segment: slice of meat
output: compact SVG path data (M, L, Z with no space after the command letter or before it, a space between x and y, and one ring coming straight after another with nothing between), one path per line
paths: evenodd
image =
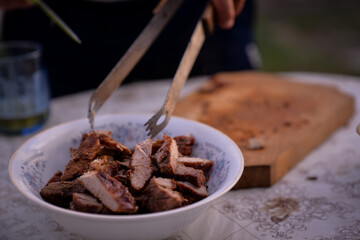
M142 166L138 166L127 172L130 185L131 185L131 189L135 191L139 191L144 188L144 187L150 178L151 178L153 170L151 166L150 167Z
M72 210L84 212L93 213L100 213L104 207L104 205L100 202L93 196L89 194L79 193L74 193L72 196L72 201L70 204L70 209Z
M90 164L91 160L84 159L81 159L75 158L77 159L72 159L67 165L65 169L64 174L60 177L61 181L68 181L73 180L80 176L89 169L89 162Z
M176 142L178 147L178 150L180 154L186 156L190 156L192 152L193 146L195 142L195 138L193 137L194 136L190 134L186 136L184 135L177 136L173 138ZM153 141L153 147L152 149L155 154L161 146L164 142L164 139L159 139L161 140L157 140Z
M103 203L109 209L114 212L131 213L136 212L138 208L135 203L135 199L124 185L119 181L103 172L91 171L81 176L79 179L87 190L89 191Z
M196 169L191 167L187 167L179 163L177 167L174 175L175 179L181 180L183 181L187 181L195 185L196 187L200 187L205 183L206 179L204 174L202 170Z
M195 185L195 186L199 187L204 184L206 179L202 170L196 169L189 167L183 165L178 162L179 154L177 145L176 141L172 138L164 134L164 142L163 144L154 156L154 157L159 168L161 173L167 176L172 176L179 180L188 181Z
M163 139L165 140L163 144L154 156L154 158L161 173L165 174L166 175L171 175L175 173L177 163L177 159L179 155L177 146L176 141L172 138L164 134Z
M181 193L189 199L201 200L209 195L208 193L205 185L198 187L195 186L190 183L181 181L176 181L176 184L178 189Z
M111 132L102 131L98 131L98 133L100 140L101 144L105 146L108 149L114 150L118 152L121 155L129 155L131 154L131 150L126 147L112 138L110 135L111 135Z
M152 141L150 138L146 140L142 143L138 144L140 147L144 152L147 156L151 156L152 154Z
M76 151L73 153L74 157L70 160L66 166L63 174L60 179L64 181L72 180L80 176L89 169L89 164L97 155L100 148L100 141L98 136L96 132L92 132L86 135Z
M190 156L192 152L193 146L195 142L195 138L191 134L186 136L183 135L174 137L174 139L176 142L178 147L178 151L183 155L186 156Z
M138 191L142 189L148 181L152 175L153 170L152 165L151 155L152 151L152 139L148 139L142 143L137 144L134 151L130 164L129 178L131 186L133 190Z
M173 180L165 178L157 178L153 177L150 181L146 189L147 196L144 204L146 208L149 212L157 212L161 211L168 210L180 207L183 205L184 199L179 192L173 190L176 186Z
M92 161L89 166L90 166L90 170L102 171L111 176L113 176L118 173L119 167L117 162L113 160L113 157L108 155L104 155Z
M77 180L73 181L51 182L40 190L40 196L46 201L55 205L63 207L69 207L69 203L71 202L73 193L82 193L86 192L86 189L85 189Z
M205 172L203 173L208 173L211 168L213 165L213 161L211 161L207 159L192 157L180 157L179 159L178 157L178 162L182 164L187 167L190 167L202 170Z
M74 158L84 159L89 160L93 160L96 156L100 148L100 142L98 134L95 132L90 132L84 139L80 144L78 148L74 154L75 155Z

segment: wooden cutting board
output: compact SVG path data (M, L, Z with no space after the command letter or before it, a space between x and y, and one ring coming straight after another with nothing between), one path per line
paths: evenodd
M231 73L220 73L214 76L198 91L187 96L178 102L175 109L174 115L196 120L205 123L218 129L226 134L236 142L242 151L245 161L245 168L242 177L234 188L253 187L268 187L276 182L313 149L319 145L335 130L346 123L353 114L354 104L354 99L332 87L317 85L307 84L290 81L278 75L255 72L235 72Z

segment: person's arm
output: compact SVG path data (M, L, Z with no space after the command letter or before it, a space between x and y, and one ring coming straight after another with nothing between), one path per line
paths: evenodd
M26 8L31 6L31 3L29 1L25 0L0 0L0 9L1 9L5 11L13 10L17 9L21 9Z
M236 16L241 12L244 6L245 2L245 0L212 0L215 10L216 21L219 26L224 29L229 29L233 27L235 20Z

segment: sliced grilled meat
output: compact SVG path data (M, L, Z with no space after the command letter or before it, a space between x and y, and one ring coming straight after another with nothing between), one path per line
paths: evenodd
M151 156L152 150L152 139L148 139L142 143L137 144L134 151L130 164L130 170L128 173L129 178L131 186L133 190L138 191L142 189L151 177L153 171L152 164Z
M190 167L202 170L205 172L203 173L208 173L211 168L213 165L213 161L211 161L207 159L192 157L179 157L177 161L187 167Z
M195 142L194 136L190 134L186 136L184 135L177 136L173 138L176 141L179 153L182 155L186 156L190 156L192 152L193 146ZM164 139L160 139L160 140L153 141L153 151L155 154L158 150L163 144L165 140Z
M91 171L81 176L79 179L87 190L89 191L96 197L108 208L113 212L130 213L136 212L138 208L135 203L135 199L124 185L119 181L103 172Z
M100 140L101 144L107 148L108 149L117 151L120 155L129 155L131 154L131 150L126 147L112 138L110 135L111 135L111 132L102 131L98 131L98 133Z
M178 151L183 155L186 156L190 156L192 152L193 146L195 142L193 135L189 134L191 135L183 136L184 135L174 137L174 139L176 142L178 147Z
M176 184L179 191L181 192L183 196L187 196L188 199L200 200L208 196L209 195L208 193L205 185L203 185L199 187L197 187L187 182L180 181L176 181Z
M160 148L156 153L154 157L156 161L158 167L161 173L165 174L170 175L174 174L176 169L178 155L179 155L177 146L176 141L172 138L164 134L163 139L165 140L163 144Z
M73 180L80 176L89 169L89 164L91 161L92 160L74 158L76 159L74 159L70 160L65 169L64 174L60 177L61 181L68 181Z
M93 160L96 156L100 148L100 142L98 134L95 132L90 132L84 139L80 144L78 148L74 154L75 155L74 158L84 159L85 160Z
M163 211L183 206L197 201L208 196L207 190L203 183L206 181L204 173L208 173L214 163L206 159L190 157L194 143L194 137L190 135L172 138L164 134L163 139L154 141L150 139L138 144L131 150L114 140L111 136L111 132L99 131L83 134L79 148L70 150L71 159L66 166L64 173L58 170L40 192L44 200L59 206L79 211L86 212L104 214L135 213L134 212L142 213ZM141 206L140 210L136 204Z
M74 193L72 196L72 201L70 204L70 209L72 210L84 212L93 213L100 213L104 207L104 205L100 202L93 196L89 194L79 193Z
M180 207L183 205L184 199L179 192L173 190L177 186L173 180L165 178L157 178L153 177L150 181L146 189L146 199L144 204L146 208L149 212L157 212L161 211L168 210Z
M86 192L86 189L76 180L72 181L52 182L51 182L40 190L40 194L43 199L48 202L58 206L65 207L65 208L69 207L69 203L71 202L73 193L82 193Z
M175 178L176 179L184 181L187 181L195 185L196 187L200 187L205 183L206 179L204 174L202 170L191 168L193 167L187 167L179 163L177 166L174 176Z
M63 174L60 179L63 181L73 180L87 171L89 167L89 163L96 157L100 148L100 141L98 136L96 132L91 132L89 135L88 133L80 145L77 150L73 154L74 156L67 164Z

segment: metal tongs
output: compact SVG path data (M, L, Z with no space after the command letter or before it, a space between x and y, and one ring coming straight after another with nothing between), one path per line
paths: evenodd
M135 66L151 45L184 0L167 0L160 10L154 16L142 32L105 79L99 86L92 95L89 102L89 107L88 118L92 130L94 127L94 118L96 113L104 103L119 86L129 73ZM197 24L186 49L176 72L164 103L161 109L151 118L145 123L147 135L153 138L166 126L170 119L179 96L180 92L188 77L207 35L213 32L214 25L213 20L213 8L209 2ZM166 117L162 123L156 124L164 113Z

